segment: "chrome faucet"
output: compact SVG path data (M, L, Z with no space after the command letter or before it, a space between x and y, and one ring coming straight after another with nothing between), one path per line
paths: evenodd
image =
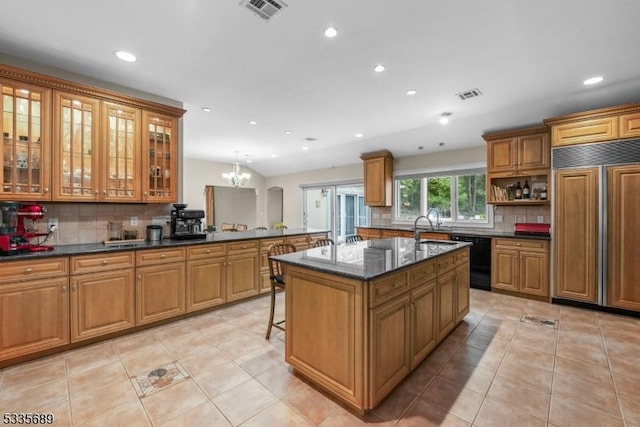
M417 225L418 221L423 218L427 220L428 221L430 225L430 229L433 229L433 224L431 220L428 216L422 215L418 217L417 217L415 221L414 222L414 238L417 243L420 239L420 230L425 230L422 228L418 228Z
M439 229L442 224L439 217L439 212L437 208L430 208L427 213L427 218L433 210L436 214L436 229ZM430 222L431 224L431 221ZM433 229L433 226L432 227Z

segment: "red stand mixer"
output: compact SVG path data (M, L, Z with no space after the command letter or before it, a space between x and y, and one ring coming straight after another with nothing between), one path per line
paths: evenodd
M44 242L51 232L42 233L33 231L33 226L29 228L25 227L25 218L34 222L43 218L47 208L41 205L21 205L16 202L0 202L0 211L1 215L0 230L0 255L12 255L27 252L49 251L54 248L51 246L30 243L30 240L41 237L45 237Z

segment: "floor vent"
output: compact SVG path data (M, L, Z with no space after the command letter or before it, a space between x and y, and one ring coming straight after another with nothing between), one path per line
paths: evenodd
M475 88L475 89L468 90L460 93L458 93L455 95L461 99L459 100L465 100L471 98L477 97L482 95L482 93L479 89Z
M243 0L240 2L240 6L244 6L258 16L268 21L280 12L284 10L287 6L283 1L279 0Z

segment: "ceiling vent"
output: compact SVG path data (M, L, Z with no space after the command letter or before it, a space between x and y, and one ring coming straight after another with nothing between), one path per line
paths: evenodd
M285 9L287 6L283 1L279 0L243 0L240 2L240 6L243 6L250 10L260 17L268 21L277 14Z
M465 100L471 98L477 97L482 95L482 93L479 89L475 88L475 89L468 90L460 93L458 93L455 95L461 99L459 100Z
M313 142L317 140L317 138L309 137L303 139L309 142Z

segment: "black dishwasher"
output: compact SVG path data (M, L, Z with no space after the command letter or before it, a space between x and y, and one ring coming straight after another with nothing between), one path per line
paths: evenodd
M491 291L491 286L490 272L491 268L491 238L487 237L473 236L467 235L451 234L449 240L468 242L472 243L470 250L470 287L480 289Z

